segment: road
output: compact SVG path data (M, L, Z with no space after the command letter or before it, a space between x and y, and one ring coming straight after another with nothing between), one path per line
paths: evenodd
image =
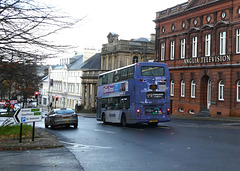
M56 135L65 146L76 158L81 164L86 171L106 171L111 170L118 171L133 170L141 171L164 170L164 171L181 170L209 171L216 170L220 171L231 170L239 170L240 157L240 123L208 121L184 120L172 120L171 122L161 123L155 128L144 125L127 127L121 127L118 125L105 125L101 122L97 122L95 118L88 118L79 116L79 125L78 129L70 128L59 128L54 130L48 129L52 134ZM36 126L43 127L43 123L38 123Z

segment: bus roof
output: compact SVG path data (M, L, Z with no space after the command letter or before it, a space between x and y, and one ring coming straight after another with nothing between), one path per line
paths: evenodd
M154 64L168 65L164 63L154 62L138 62L140 63L136 63L129 65L119 68L109 71L99 74L99 76L107 74L113 72L126 68L137 65L138 64L151 64L156 63Z
M119 68L109 71L99 74L99 76L107 74L113 72L126 68L136 65L138 63L134 63L136 64L133 64Z

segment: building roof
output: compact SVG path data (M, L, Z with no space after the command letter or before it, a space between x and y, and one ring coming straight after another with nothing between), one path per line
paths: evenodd
M59 70L64 68L64 66L62 65L57 65L53 66L54 71L55 70Z
M143 37L139 37L141 38L135 39L132 41L145 42L149 42L149 39Z
M71 62L71 63L66 65L69 71L70 70L100 70L101 68L101 54L99 53L97 53L84 62L83 61L83 55L79 55L74 57L74 58ZM59 70L64 68L64 65L55 65L57 66L52 66L54 70Z
M68 69L72 70L76 70L80 68L80 67L83 63L83 55L78 55L72 58L75 58L71 60L70 64L67 65Z
M95 70L100 70L101 68L101 55L100 53L96 53L96 54L84 62L80 67L80 69L86 70L84 69Z
M70 64L72 64L76 62L76 61L83 62L83 55L81 54L77 55L73 56L75 57L70 58Z
M43 81L48 81L49 79L49 75L47 75L43 77L42 80Z
M119 35L115 33L113 33L115 32L111 32L108 34L115 35Z

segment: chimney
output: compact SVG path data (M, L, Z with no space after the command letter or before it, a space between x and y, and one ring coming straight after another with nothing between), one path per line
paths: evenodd
M151 42L155 41L156 35L154 34L149 35L151 36Z

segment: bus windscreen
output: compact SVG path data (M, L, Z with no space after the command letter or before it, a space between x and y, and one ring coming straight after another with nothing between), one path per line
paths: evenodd
M141 69L141 75L144 76L164 76L164 67L149 66L142 66Z

